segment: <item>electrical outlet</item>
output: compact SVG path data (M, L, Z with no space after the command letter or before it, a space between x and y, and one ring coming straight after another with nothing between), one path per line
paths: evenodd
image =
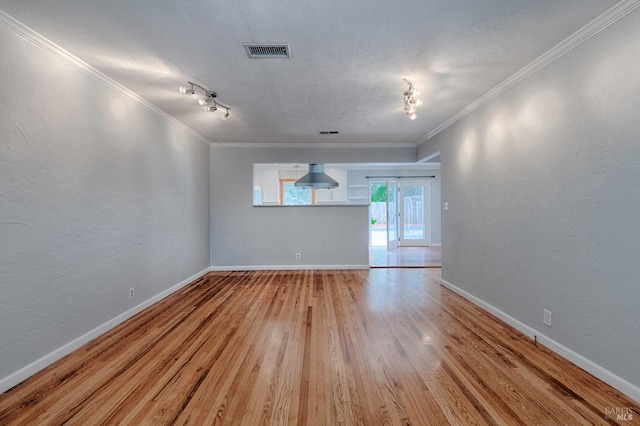
M296 260L300 260L301 258L301 253L296 253L295 258L296 256Z
M548 326L551 327L552 325L552 314L550 310L544 309L543 312L543 323Z
M134 288L130 288L129 293L129 299L133 299L134 297Z

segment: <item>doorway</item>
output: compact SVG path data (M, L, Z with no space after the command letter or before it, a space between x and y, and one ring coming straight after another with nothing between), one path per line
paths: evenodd
M430 212L431 196L430 192L431 186L431 181L422 181L404 182L398 185L399 191L398 201L399 221L398 246L405 246L422 247L431 245L431 223Z
M398 181L370 181L370 208L369 239L371 247L386 247L391 250L400 247L422 247L431 245L431 182L427 180Z
M431 243L431 181L424 179L372 181L369 184L370 205L369 226L369 255L371 267L439 267L441 263L441 254L440 247L429 247Z
M387 186L386 181L369 181L369 216L370 220L369 225L369 247L387 247L387 197Z

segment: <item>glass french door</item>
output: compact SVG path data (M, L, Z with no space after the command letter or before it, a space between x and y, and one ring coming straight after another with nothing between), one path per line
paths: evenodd
M386 198L387 220L387 249L394 249L398 247L399 243L399 237L398 233L399 227L399 220L398 197L398 185L396 181L386 181L387 196Z
M398 200L399 220L398 238L400 246L426 246L430 244L430 221L428 217L430 213L430 182L402 182L399 186Z

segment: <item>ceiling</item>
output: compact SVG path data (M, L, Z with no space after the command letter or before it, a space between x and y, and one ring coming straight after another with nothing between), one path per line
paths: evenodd
M176 118L214 143L352 143L416 144L440 124L618 2L614 0L408 0L372 2L368 0L283 1L139 0L28 0L0 0L2 10ZM191 80L217 92L219 101L231 108L231 117L224 122L218 113L206 113L193 98L179 94L178 87ZM242 45L246 43L289 43L292 59L249 59ZM413 122L403 112L403 93L408 87L403 78L408 78L421 93L424 103ZM339 135L319 135L319 131L335 131Z

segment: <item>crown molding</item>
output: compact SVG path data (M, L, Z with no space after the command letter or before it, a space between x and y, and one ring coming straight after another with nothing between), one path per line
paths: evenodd
M543 54L495 87L484 94L428 133L426 137L418 141L417 146L421 145L429 139L436 135L514 86L569 52L603 30L640 7L640 0L623 0L584 26L554 47Z
M161 116L189 133L193 136L202 141L210 144L213 142L197 132L124 86L109 77L87 63L83 61L66 50L1 10L0 11L0 27L28 42L38 48L79 71L83 72L94 79L122 93L136 101L151 111Z
M267 142L262 143L256 142L251 143L241 142L215 142L211 145L215 147L232 148L304 148L337 148L335 149L347 148L416 148L415 143L388 143L384 142L378 143L356 143L352 142L348 143L328 142L313 143L297 142L283 142L279 143Z

